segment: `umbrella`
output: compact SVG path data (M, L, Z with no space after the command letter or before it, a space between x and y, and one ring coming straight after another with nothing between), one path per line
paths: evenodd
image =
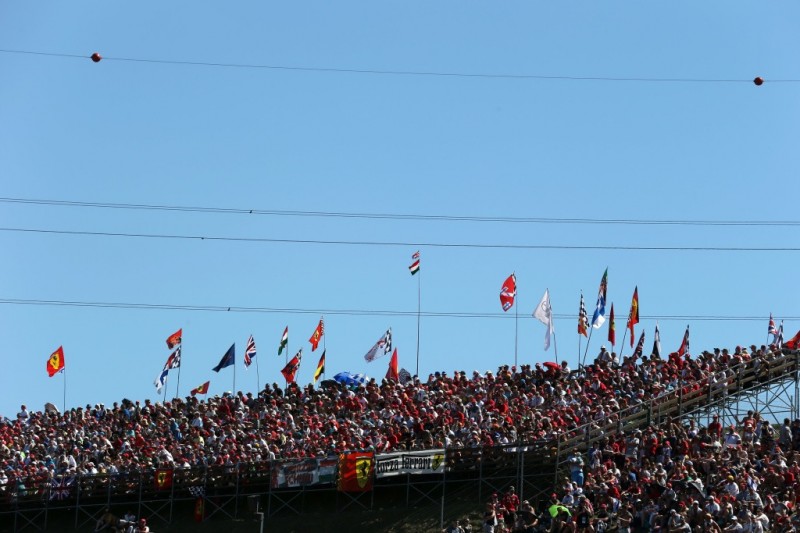
M365 384L368 378L363 374L360 373L352 374L349 372L340 372L334 376L334 380L345 385L349 387L357 387L358 385Z

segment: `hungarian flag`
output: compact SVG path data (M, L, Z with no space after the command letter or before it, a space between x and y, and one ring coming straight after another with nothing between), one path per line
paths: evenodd
M798 331L795 336L788 340L782 344L787 348L793 350L797 350L800 343L800 331Z
M53 377L57 373L61 371L65 368L65 362L64 355L63 346L61 346L51 354L47 362L46 367L49 377Z
M321 318L314 332L309 340L312 346L312 352L316 350L321 339L324 334L324 322L322 318Z
M580 334L588 337L588 319L584 300L583 295L581 292L577 332Z
M235 364L235 342L223 356L218 365L211 369L217 373L222 369Z
M643 353L643 348L645 340L645 333L643 330L640 335L640 337L633 354L633 358L636 359L637 357L641 357Z
M278 355L281 355L283 350L287 348L288 342L288 326L287 326L284 331L282 336L281 339L278 351Z
M177 331L168 337L166 341L168 348L171 349L182 342L182 328Z
M630 331L630 346L633 347L634 340L634 325L639 323L639 307L638 286L636 286L634 292L632 299L627 326L626 326Z
M338 470L339 474L337 486L339 491L346 492L363 492L372 490L374 475L374 452L346 452L339 455L339 466Z
M298 352L286 365L281 371L287 383L294 383L296 374L299 368L302 356L302 347Z
M320 358L316 369L314 373L313 379L313 383L316 383L321 375L325 372L325 362L326 352L324 349Z
M205 383L201 385L190 391L191 395L194 396L198 394L203 395L207 394L210 386L210 381L206 381Z
M615 319L614 306L612 302L611 306L609 324L608 340L612 347L615 346L616 335L615 326Z
M689 340L689 327L688 324L680 346L678 350L670 354L672 356L676 356L681 357L685 355L689 354L690 345Z
M597 301L595 310L593 314L592 323L592 327L596 329L600 328L605 321L605 307L607 295L607 267L606 269L600 283Z
M156 490L164 490L168 489L172 486L173 480L173 469L156 469L154 478Z
M513 272L504 282L500 292L500 300L503 311L507 311L513 306L516 295L516 278Z
M244 356L244 361L245 367L249 367L252 363L252 359L256 356L256 347L253 336L251 334L248 340Z
M408 268L412 276L419 272L420 268L420 252L418 251L412 255L412 264Z
M399 383L400 376L399 376L398 353L396 348L395 348L392 356L389 363L387 372L385 376L387 380L392 380Z

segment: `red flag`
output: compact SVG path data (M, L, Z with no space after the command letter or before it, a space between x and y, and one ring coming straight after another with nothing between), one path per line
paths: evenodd
M312 352L316 350L321 338L324 334L324 323L322 318L321 318L317 327L309 340L312 346Z
M302 356L302 348L296 355L291 359L281 371L287 383L291 383L295 381L296 372L298 371L300 364Z
M65 368L65 364L63 346L60 346L57 350L52 353L47 362L46 367L49 377L53 377L57 373Z
M630 346L633 347L635 334L634 333L634 325L639 323L639 307L638 286L636 286L634 292L632 299L627 326L626 326L630 331Z
M210 386L210 381L208 381L203 384L190 391L191 395L194 396L198 394L203 395L207 394Z
M393 354L389 363L388 369L385 378L388 380L394 380L396 383L399 382L399 374L398 355L397 348L395 348Z
M154 478L156 490L162 490L170 488L172 486L173 478L173 469L156 469Z
M783 346L784 346L789 349L794 350L798 349L798 345L800 345L800 331L798 331L796 335L788 341L784 342Z
M689 340L689 328L688 324L681 344L677 352L673 352L673 353L669 355L677 355L679 358L689 353L689 347L690 349Z
M345 492L362 492L372 490L372 486L374 477L374 456L373 452L346 452L339 455L339 465L338 490Z
M608 338L608 340L612 346L615 346L616 333L615 332L615 318L614 307L613 302L611 305Z
M514 304L516 293L516 279L515 274L512 273L504 282L500 294L500 301L504 311L508 311Z
M182 328L177 331L168 337L166 341L168 348L171 349L182 342Z

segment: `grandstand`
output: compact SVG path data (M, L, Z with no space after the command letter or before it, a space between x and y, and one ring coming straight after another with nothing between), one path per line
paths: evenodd
M773 423L797 418L799 351L755 347L689 356L625 358L618 366L601 360L572 372L566 366L500 367L496 373L437 372L424 381L415 378L403 384L387 380L349 387L331 382L320 388L270 385L256 395L241 393L201 401L192 397L161 403L122 401L110 407L99 405L62 413L21 411L17 418L0 424L0 517L10 530L45 529L52 517L68 515L77 530L93 525L105 508L132 508L161 530L176 520L176 510L194 506L200 520L230 520L249 516L256 499L268 519L307 511L337 513L395 506L410 508L409 521L438 508L441 524L472 509L479 510L494 495L516 485L520 498L541 511L559 502L578 517L584 504L592 507L590 521L618 527L627 510L640 526L683 519L690 528L712 528L692 505L719 507L709 518L720 527L727 527L762 514L771 525L763 531L793 531L795 481L800 478L800 467L793 454L800 446L800 420L773 433ZM355 491L342 486L344 457L355 450L370 458L369 485ZM517 517L508 514L508 531L526 531L534 522L513 524ZM738 498L752 488L757 497ZM549 519L546 511L537 520Z

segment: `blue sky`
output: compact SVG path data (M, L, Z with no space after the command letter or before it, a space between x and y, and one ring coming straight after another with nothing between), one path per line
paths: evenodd
M3 198L294 211L570 219L797 221L793 206L798 193L799 84L798 64L797 2L570 2L243 2L233 6L207 2L10 2L0 5L0 49L87 56L83 59L0 52L0 163ZM371 312L325 315L328 376L343 369L383 377L388 359L366 364L362 355L391 326L402 366L414 370L418 279L407 273L413 251L422 250L422 311L490 314L483 318L422 317L420 372L495 369L514 360L515 313L501 313L498 296L502 282L513 270L519 285L518 359L522 364L555 359L541 348L545 327L529 317L547 287L551 292L560 358L577 359L576 317L581 289L591 313L603 269L609 268L608 302L615 302L619 338L637 284L649 349L657 316L665 351L675 350L688 323L694 350L765 342L768 314L784 319L790 336L800 327L795 279L797 252L519 249L520 245L671 247L798 247L795 226L642 225L400 220L126 210L0 202L2 299L270 308L304 312L223 312L0 304L0 349L4 362L0 415L13 416L22 402L39 410L47 400L62 406L62 377L47 378L45 360L61 344L66 349L67 406L157 397L152 383L167 358L166 337L181 326L185 332L180 394L210 378L212 394L232 389L233 371L210 372L233 341L237 344L236 388L254 392L257 372L240 366L245 342L251 332L257 342L260 382L282 382L277 346L284 327L290 326L290 352L305 348L298 382L309 383L318 357L307 342L323 310ZM738 80L742 82L592 81L366 74L136 62L120 58L338 69L651 79ZM319 244L133 238L31 233L19 229L334 241L405 242L408 246ZM419 246L410 243L510 245L506 248ZM591 354L608 334L605 326L592 338ZM87 58L95 50L107 58L96 65ZM749 82L757 75L767 80L760 88Z

